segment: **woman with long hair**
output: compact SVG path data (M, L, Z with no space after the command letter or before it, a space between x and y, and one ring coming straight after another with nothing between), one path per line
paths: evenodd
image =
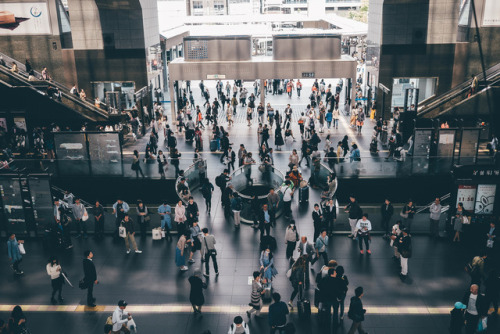
M64 278L62 275L62 269L58 259L56 256L51 256L47 264L46 269L47 273L51 279L52 290L51 301L52 304L56 304L55 295L58 291L58 298L59 302L63 302L64 300L62 297L62 287L64 283Z

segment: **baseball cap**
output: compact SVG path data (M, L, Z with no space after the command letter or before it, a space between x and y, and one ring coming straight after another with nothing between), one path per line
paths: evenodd
M456 309L462 309L462 310L467 308L465 304L464 306L464 304L460 302L456 302L455 305L454 305Z
M121 307L126 307L128 304L126 301L122 300L121 299L118 303L118 306Z

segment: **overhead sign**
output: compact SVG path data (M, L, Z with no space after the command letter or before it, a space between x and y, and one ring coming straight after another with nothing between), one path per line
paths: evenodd
M212 75L207 75L207 80L211 80L226 79L226 75L222 74L214 74Z
M45 2L29 2L25 3L0 3L0 36L19 35L41 35L52 34L51 29L49 13L47 5Z
M500 1L496 0L485 0L484 4L483 17L483 26L500 26Z
M302 78L315 78L315 72L302 72Z

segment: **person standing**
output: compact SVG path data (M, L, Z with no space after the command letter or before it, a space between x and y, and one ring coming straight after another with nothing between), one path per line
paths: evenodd
M208 233L208 228L202 228L203 235L202 250L202 257L205 261L205 269L206 273L204 275L205 277L209 277L209 266L210 258L212 259L214 270L218 277L219 273L217 261L217 251L215 247L216 241L215 237Z
M200 238L202 238L202 232L197 220L192 223L192 225L190 228L190 234L191 246L190 253L188 261L190 263L196 263L193 259L194 253L198 250L200 250L200 255L201 253L201 245Z
M312 215L314 230L313 241L317 239L323 227L323 213L321 212L319 204L315 203L317 204L314 204L314 209L312 213Z
M348 235L348 237L352 237L354 241L356 238L356 226L357 222L362 216L362 211L356 199L355 195L351 194L349 198L350 201L348 205L344 208L345 210L348 214L348 218L351 229L351 234Z
M131 169L135 171L136 173L136 178L139 178L139 173L141 174L142 178L145 178L144 174L140 165L140 159L138 150L134 150L133 155L133 159L131 167Z
M184 233L186 229L185 222L187 219L185 214L186 210L181 199L180 199L175 207L175 213L174 220L177 224L177 231L179 235Z
M429 209L430 211L430 233L431 237L438 238L439 236L439 225L441 213L441 209L442 209L440 202L440 198L436 198L434 203L432 203Z
M340 294L338 298L339 302L340 310L340 320L342 323L344 316L344 311L346 294L348 290L349 281L346 275L344 275L344 267L342 266L338 266L335 270L337 275L335 276L341 280L339 286L340 284L340 288L339 290Z
M466 309L466 305L460 302L456 302L453 309L450 313L450 318L449 333L452 334L462 334L462 330L464 326L465 321L464 316L464 310Z
M328 238L326 229L323 229L320 234L316 240L315 244L316 256L311 262L311 264L314 264L321 256L323 259L325 267L326 266L328 262L328 256L327 252L328 242L329 238Z
M212 194L214 190L214 186L213 185L209 180L208 178L205 178L201 187L201 191L203 198L204 196L207 211L210 216L211 213L211 208Z
M94 229L95 233L95 237L98 239L102 239L104 236L104 207L100 204L99 200L96 200L95 206L93 209L93 213L95 220Z
M22 260L22 255L20 251L19 246L21 244L25 242L22 240L17 240L15 235L13 232L9 237L8 241L7 242L7 247L9 260L11 261L11 268L13 269L15 274L20 275L24 274L24 273L21 269L20 271L19 265Z
M394 213L394 209L391 203L390 199L386 198L384 202L381 207L382 229L383 227L384 234L384 238L388 238L389 236L390 231L389 231L391 219Z
M262 301L261 297L265 292L262 286L261 281L261 273L258 271L254 271L253 274L252 289L251 296L251 300L249 304L252 308L246 312L249 322L251 319L251 313L255 312L256 317L261 317L260 315L262 307Z
M291 205L292 203L292 198L294 191L293 192L293 187L290 180L286 180L284 184L280 187L279 191L283 194L283 214L285 219L291 219L292 217Z
M114 237L117 238L118 236L118 228L125 215L126 214L127 214L130 209L128 203L124 202L121 198L116 200L118 201L113 204L113 212L112 212L115 216L115 230Z
M366 214L363 214L362 219L358 220L357 224L356 225L356 234L358 239L360 251L360 255L364 253L363 248L363 242L364 242L366 250L368 254L371 254L369 243L371 237L370 236L370 231L372 230L372 226L370 221L368 219L368 214L364 213Z
M341 295L343 281L339 278L337 276L335 269L331 268L328 271L328 275L319 281L318 287L320 291L321 299L323 305L322 309L325 310L329 317L332 307L333 309L333 327L337 327L339 322L338 316L339 306L339 299ZM329 323L329 318L327 323Z
M500 275L498 269L492 269L489 274L485 282L485 288L486 286L485 294L488 305L487 309L492 303L494 308L494 313L497 314L498 312L498 303L500 291Z
M410 199L407 204L406 203L401 212L401 216L404 220L403 222L406 228L408 228L408 231L411 232L411 226L413 222L414 214L415 216L416 210L415 205L414 205L412 200Z
M286 255L287 261L288 259L291 264L293 261L293 253L295 249L297 242L299 239L298 231L297 231L294 220L291 220L290 223L286 229L285 236L285 242L287 246L286 249Z
M190 227L194 221L198 221L199 213L198 205L197 204L194 200L193 196L190 196L188 202L186 209L186 211L187 223Z
M193 308L194 314L201 314L201 309L205 301L204 297L203 290L207 288L207 284L203 280L201 271L197 270L188 280L190 284L190 295L189 299Z
M240 226L240 213L243 207L242 206L242 200L240 196L235 192L234 191L233 196L233 197L231 201L231 208L233 212L234 223L235 227L239 228Z
M306 289L309 288L310 282L309 275L308 270L309 272L309 264L312 260L312 257L314 253L314 248L312 244L307 241L307 237L306 236L302 236L298 247L299 256L303 257L305 261L305 285Z
M401 235L397 243L398 252L400 255L401 270L400 277L403 282L408 276L408 260L412 255L412 246L411 237L408 233L408 229L404 227L401 231Z
M166 229L166 236L170 237L171 239L171 236L170 232L172 228L171 217L171 209L170 205L168 205L167 201L164 201L162 205L158 207L158 214L160 215L161 219L161 229L164 230Z
M337 208L333 199L334 198L331 198L327 199L323 206L323 212L325 219L324 224L327 231L328 236L332 236L333 235L334 227L336 221L337 215Z
M472 284L467 292L463 295L462 303L467 307L465 313L465 330L466 334L472 334L476 333L480 316L487 314L486 302L484 295L479 293L479 286L475 284Z
M249 328L248 326L243 320L241 316L236 316L233 321L233 324L231 324L229 329L228 334L250 334Z
M289 310L285 302L281 301L281 295L275 291L272 296L274 303L269 306L268 317L270 328L271 326L270 334L274 334L277 330L280 334L284 332L287 321L287 315L289 314Z
M131 250L131 245L133 249L134 249L136 254L138 254L142 253L142 251L138 249L135 239L135 230L133 222L130 218L128 214L126 214L122 222L121 221L121 226L125 228L126 232L125 237L124 237L126 249L126 253L129 254Z
M354 334L357 329L359 334L366 334L362 327L362 323L364 320L366 311L363 306L361 299L363 297L364 293L363 287L357 287L355 290L355 296L351 297L351 300L349 309L348 316L353 322L349 331L348 334Z
M127 326L128 321L132 319L131 314L129 313L125 313L124 311L127 305L128 305L124 300L120 300L117 307L114 311L112 317L113 328L112 331L113 334L119 334L121 333L130 334L130 330Z
M146 233L148 222L150 221L149 212L149 211L147 207L143 202L139 200L137 206L136 210L138 223L140 228L141 234L141 238L142 238L146 237Z
M62 288L64 281L62 274L62 269L56 256L52 256L49 261L46 267L47 274L50 276L51 280L52 291L51 298L51 303L56 304L55 294L58 292L58 298L59 302L63 302L64 300L62 297Z
M189 269L188 268L185 264L185 255L184 253L187 247L187 243L192 241L189 239L188 241L185 234L181 234L176 246L176 250L175 259L176 264L179 268L182 271L186 271Z
M77 225L78 230L78 234L75 238L80 238L82 235L82 231L83 233L83 237L84 239L88 238L87 233L86 218L83 216L86 216L88 220L88 214L84 206L81 202L80 199L77 198L74 203L72 207L73 214Z
M267 195L267 199L270 217L270 222L273 227L276 223L276 213L278 209L280 198L278 194L276 194L274 189L270 187L269 194Z
M26 317L22 309L19 305L18 305L13 308L13 309L10 316L7 328L5 332L5 333L12 334L25 333L29 332L26 327Z
M99 282L97 278L97 275L94 263L93 262L93 253L89 250L85 250L84 255L83 264L84 276L83 280L84 286L87 290L87 306L92 307L96 307L95 301L97 300L93 296L94 285L97 285Z

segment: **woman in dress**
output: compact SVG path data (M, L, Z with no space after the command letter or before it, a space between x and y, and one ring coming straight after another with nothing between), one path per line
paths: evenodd
M183 234L185 230L185 223L186 219L185 212L185 208L182 201L180 199L175 207L175 213L174 220L177 224L177 229L179 234Z
M263 273L263 277L266 281L266 283L270 282L274 279L272 278L278 274L278 273L274 266L274 262L273 255L268 246L266 249L261 252L260 261L260 265L261 265L260 269Z
M185 257L184 253L186 249L186 243L191 241L186 239L186 235L182 234L181 235L177 243L176 248L175 260L176 264L179 268L181 271L185 271L189 270L185 263Z
M64 281L62 274L62 269L56 256L52 256L49 261L46 267L47 274L50 276L51 280L52 291L51 298L51 303L56 305L55 295L58 291L58 300L61 302L65 301L62 297L62 288Z
M201 314L201 309L205 301L203 293L203 289L207 289L207 284L203 280L201 271L198 270L188 279L191 286L190 292L190 296L189 298L193 308L194 314Z
M281 150L280 146L284 145L284 141L283 139L281 127L280 122L276 122L275 137L275 142L276 148L279 152Z

